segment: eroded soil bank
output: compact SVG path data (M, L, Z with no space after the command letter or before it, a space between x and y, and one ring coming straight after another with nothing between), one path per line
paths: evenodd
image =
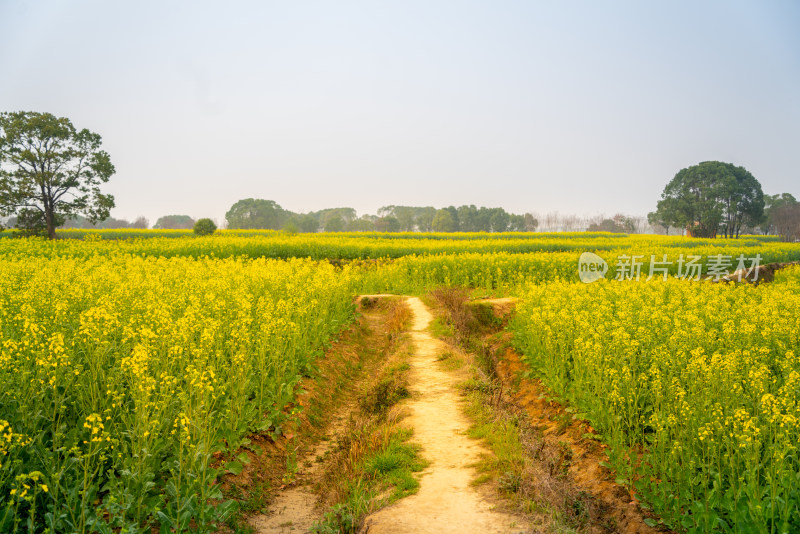
M590 439L594 432L587 422L573 417L563 406L549 399L552 395L538 379L524 377L527 368L519 354L510 348L511 334L507 332L496 332L484 340L494 352L495 369L510 402L525 411L529 423L538 433L542 446L567 453L569 461L566 471L567 481L576 491L587 493L597 505L595 512L606 526L601 530L632 534L648 534L665 533L667 529L655 529L645 524L645 519L651 516L641 508L634 494L615 482L613 473L603 465L608 459L605 453L606 446L595 439ZM515 299L489 299L482 301L492 307L496 317L505 321L514 310ZM591 521L598 527L598 521ZM587 525L590 532L592 525Z

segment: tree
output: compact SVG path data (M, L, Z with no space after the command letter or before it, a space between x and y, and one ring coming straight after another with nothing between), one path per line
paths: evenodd
M509 214L509 223L506 231L513 232L521 232L525 231L525 216L516 214Z
M510 221L510 215L502 208L492 208L490 217L489 218L491 232L507 232Z
M417 213L420 208L405 206L392 206L381 207L378 211L379 218L375 221L379 227L381 219L394 218L397 222L397 230L388 230L391 231L398 231L411 232L415 230ZM389 224L394 228L394 223Z
M530 232L534 232L537 228L539 223L537 219L530 213L524 213L524 231Z
M474 232L482 230L479 226L479 219L478 221L479 211L475 205L462 205L456 209L459 223L459 229L464 232Z
M360 218L352 221L347 225L347 230L351 232L368 232L375 231L375 222L373 218L378 219L373 216L368 215L364 215Z
M335 214L332 216L328 217L324 225L325 232L341 232L345 229L346 223L342 216Z
M776 233L781 236L783 240L792 242L800 240L800 203L788 203L779 206L772 211L772 218Z
M314 216L319 222L324 229L330 219L338 217L346 224L356 219L357 214L355 209L346 207L340 208L331 208L325 209L315 212L310 212L309 215Z
M765 195L764 222L761 229L764 234L772 234L776 232L776 223L775 218L776 214L781 207L786 206L797 205L798 203L797 199L790 193L782 193L784 194L769 195Z
M436 209L432 207L424 207L419 209L417 213L416 219L416 223L419 230L423 232L428 232L432 231L432 225L434 218L436 214Z
M148 219L143 216L139 216L131 223L130 227L138 229L146 229L149 227L149 223Z
M454 219L450 210L446 209L441 209L436 212L432 222L432 230L435 232L453 232L456 228Z
M381 232L399 232L401 229L401 225L399 221L396 217L392 216L384 216L376 219L373 223L376 231Z
M667 209L666 206L659 203L659 207L656 211L648 213L647 218L648 223L655 228L664 228L664 235L669 235L669 229L671 225L668 221L673 219L665 214Z
M296 215L292 218L291 222L293 222L297 228L299 232L306 233L313 233L318 231L319 227L319 221L312 216L308 215Z
M86 129L78 131L67 118L60 118L48 113L26 112L0 113L0 215L17 215L17 227L28 233L45 234L51 239L56 238L55 229L68 219L83 214L93 223L107 219L114 204L113 196L101 193L100 187L116 172L108 154L101 149L101 136Z
M118 219L110 217L102 221L98 221L94 223L85 217L77 215L66 220L60 227L64 229L120 229L133 228L132 223L124 219Z
M225 217L228 223L228 228L233 229L269 229L278 230L287 222L291 214L283 209L275 202L271 200L249 198L240 200L233 205L226 214Z
M659 221L661 225L683 227L694 237L706 237L715 238L720 230L727 236L737 235L743 224L757 224L763 213L764 202L760 184L746 169L727 163L715 161L708 161L679 171L665 188L651 221Z
M191 229L194 227L195 223L194 219L187 215L169 215L160 217L153 226L154 229Z
M216 224L209 218L202 218L197 220L193 228L194 233L199 236L205 236L213 234L217 228Z

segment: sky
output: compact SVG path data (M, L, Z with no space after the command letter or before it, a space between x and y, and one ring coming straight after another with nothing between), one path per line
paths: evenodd
M747 167L768 194L791 192L800 198L800 3L795 1L482 1L285 1L237 2L0 0L0 111L46 111L100 134L117 171L105 189L116 196L113 217L130 219L178 213L224 221L225 212L240 198L265 198L297 213L344 205L369 214L386 205L485 205L515 212L642 215L653 210L663 188L680 169L713 159Z

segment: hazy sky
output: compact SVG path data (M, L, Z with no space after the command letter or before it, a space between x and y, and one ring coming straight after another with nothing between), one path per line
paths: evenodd
M791 192L800 197L800 1L547 1L426 1L142 2L0 0L0 111L48 111L100 134L117 170L107 189L116 196L115 217L158 216L176 213L220 219L235 200L251 197L271 199L296 212L346 205L371 214L384 204L501 206L513 212L615 213L643 214L653 209L663 187L679 169L707 160L722 160L746 167L760 180L766 193Z

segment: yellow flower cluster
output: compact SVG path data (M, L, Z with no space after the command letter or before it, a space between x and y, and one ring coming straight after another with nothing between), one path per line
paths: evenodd
M15 450L30 444L30 439L18 433L14 433L12 428L8 421L0 419L0 470L8 463L9 457L12 457ZM0 483L3 479L2 475L3 471L0 471Z

